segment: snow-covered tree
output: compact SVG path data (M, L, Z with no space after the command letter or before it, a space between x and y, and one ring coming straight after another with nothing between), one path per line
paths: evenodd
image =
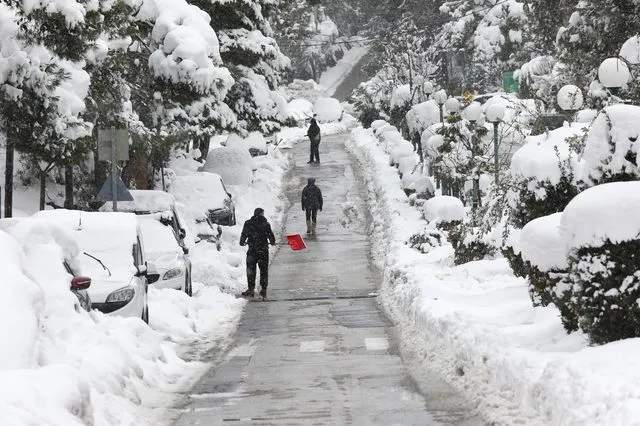
M277 5L276 0L192 0L191 3L199 7L210 15L211 19L210 25L216 32L220 41L220 55L224 63L231 71L236 81L228 92L224 101L237 116L239 128L250 131L257 130L267 133L277 130L285 119L286 103L277 90L282 75L289 67L290 61L280 50L273 36L273 32L268 20Z

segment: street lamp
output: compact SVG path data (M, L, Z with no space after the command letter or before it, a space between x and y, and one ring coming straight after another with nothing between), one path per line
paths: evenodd
M482 109L480 104L476 102L473 102L465 108L463 112L466 119L471 123L472 133L471 137L472 149L472 167L474 170L476 165L475 160L477 153L477 140L475 136L476 123L482 118ZM480 199L479 176L473 176L472 206L474 210L480 205Z
M434 87L432 83L428 81L425 81L423 85L423 91L426 96L427 101L428 100L433 92L434 92Z
M441 123L444 123L443 108L444 105L447 100L447 96L448 96L445 90L441 88L441 90L435 92L433 95L434 100L435 100L439 107L440 113L440 119Z
M557 102L559 107L563 110L569 112L572 117L574 112L582 108L584 101L582 91L577 86L573 85L565 85L558 91L557 96Z
M603 86L609 90L615 96L623 86L624 88L630 80L631 76L628 66L624 61L618 58L606 58L601 64L598 69L598 79Z
M499 164L498 141L498 126L500 121L504 118L505 112L505 106L498 104L492 104L487 107L485 113L487 120L493 124L494 136L493 134L494 142L494 154L495 176L495 183L497 188L499 181Z
M447 110L450 114L455 114L460 111L461 106L460 101L459 103L458 99L452 97L452 98L447 99L444 105Z

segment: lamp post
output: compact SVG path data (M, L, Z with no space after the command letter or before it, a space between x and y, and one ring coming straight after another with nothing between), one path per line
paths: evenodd
M567 111L570 115L570 121L572 121L574 113L578 110L582 108L584 101L582 91L577 86L573 85L566 85L559 89L557 96L557 101L558 105L563 111Z
M477 146L477 140L475 136L476 124L478 120L482 117L482 109L479 103L473 102L463 110L464 116L471 124L472 136L471 134L472 154L472 159L471 161L473 173L472 207L475 210L481 204L479 182L479 176L477 176L476 166Z
M498 140L498 130L499 122L504 118L505 112L505 106L498 104L492 104L487 107L485 113L486 117L489 122L493 123L494 154L495 178L495 184L497 188L499 181L499 163Z
M458 99L452 97L452 98L447 99L444 105L447 110L450 114L455 114L459 112L461 107L461 105Z
M447 100L447 95L446 90L442 89L440 90L435 92L433 95L434 100L435 100L439 107L440 113L440 119L441 123L444 123L443 107L445 103Z
M434 87L432 83L428 81L425 81L423 85L423 92L426 96L427 101L428 100L434 91Z
M621 88L625 87L631 78L631 73L626 63L622 60L618 58L606 58L601 64L598 69L598 79L603 86L608 89L613 96L617 96Z

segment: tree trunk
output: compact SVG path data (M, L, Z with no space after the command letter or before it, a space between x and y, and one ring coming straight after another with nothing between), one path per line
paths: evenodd
M7 132L6 139L6 148L5 171L5 188L4 211L4 217L8 218L12 216L13 194L13 183L14 161L14 137L11 132Z
M74 197L73 174L73 165L69 165L65 167L65 196L64 207L67 209L75 209L74 201Z
M45 204L46 182L46 173L44 170L40 170L40 195L39 206L39 210L44 210L45 208Z

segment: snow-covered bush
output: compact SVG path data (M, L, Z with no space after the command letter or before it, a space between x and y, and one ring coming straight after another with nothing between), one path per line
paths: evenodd
M520 247L522 258L527 266L529 278L529 290L534 306L540 305L545 306L553 301L557 281L568 268L566 248L560 237L560 224L562 213L555 213L550 215L538 218L525 225L520 234Z
M618 104L604 108L596 118L587 136L582 161L581 177L586 185L590 186L608 182L636 180L640 178L640 170L637 157L640 146L638 139L640 135L640 107L629 105Z
M622 339L640 336L640 274L637 269L640 262L640 214L640 182L618 182L599 185L582 192L569 203L562 215L560 229L561 238L569 252L569 280L571 284L571 298L576 307L579 327L589 336L592 342L600 344Z
M566 126L541 135L527 137L527 143L514 154L511 161L510 174L512 181L512 190L509 196L509 204L511 211L511 219L517 228L521 228L529 222L537 218L562 211L569 202L578 192L574 177L578 162L577 155L568 144L567 139L582 136L584 124L575 124L571 126Z
M411 138L413 139L416 134L419 138L426 129L435 124L440 123L439 106L433 99L413 106L411 108L406 115L406 121L408 130Z
M252 163L252 159L249 153L246 149L242 149L226 147L220 147L210 151L205 163L199 170L208 172L215 173L221 176L225 184L230 185L242 185L249 184L253 181Z
M326 123L340 120L343 113L343 109L340 103L337 99L333 98L319 98L315 101L313 109L315 114L317 114L317 121L321 123Z
M440 231L432 229L425 229L411 236L407 242L410 247L419 251L424 254L428 253L434 249L443 245L446 241L446 236Z
M469 223L461 223L450 228L448 235L450 242L454 249L454 263L458 265L470 262L484 259L495 256L497 251L491 240L491 235L487 233L479 226L474 226Z
M438 226L444 227L461 223L465 218L466 215L464 206L458 198L450 196L437 196L428 200L424 203L423 212L424 218L431 224Z

